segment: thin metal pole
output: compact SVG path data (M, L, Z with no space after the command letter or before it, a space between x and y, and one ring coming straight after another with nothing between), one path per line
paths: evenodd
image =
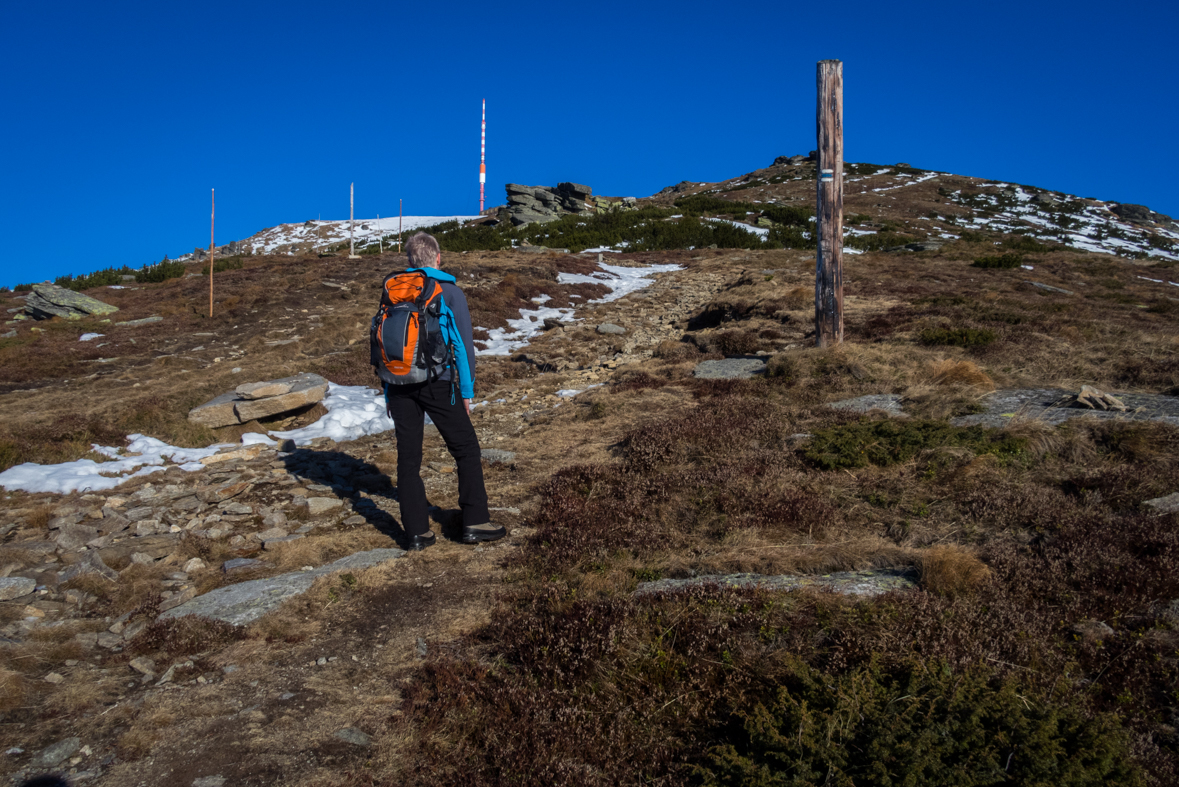
M350 186L350 251L349 258L355 258L353 235L354 213L354 182Z
M481 157L479 181L480 185L480 192L479 211L482 215L484 208L484 190L486 177L485 158L486 115L485 109L487 100L483 99L481 129Z
M209 268L209 317L212 318L213 314L213 280L215 260L214 228L215 224L215 189L211 189L211 218L210 241Z
M816 238L817 242L815 311L816 345L821 348L841 343L843 339L843 241L842 232L843 210L843 88L842 62L837 60L819 61L817 68L818 105L817 110L817 163L818 171L816 217Z

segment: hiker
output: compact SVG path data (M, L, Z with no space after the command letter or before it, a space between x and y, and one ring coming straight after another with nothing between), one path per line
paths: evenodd
M491 524L481 462L481 448L469 416L471 400L474 394L475 362L471 321L466 298L452 276L440 270L441 254L436 238L420 231L404 245L411 267L404 273L395 273L386 278L380 311L373 325L373 364L384 383L387 411L394 422L398 453L397 490L407 549L415 552L433 545L437 538L430 528L427 497L420 473L423 451L424 415L428 414L457 464L462 523L460 541L469 544L498 540L506 534L504 527ZM377 322L385 315L392 326L397 319L392 304L401 304L402 321L396 330L382 331ZM393 341L405 343L404 354L394 357ZM412 322L406 322L406 308L414 314ZM407 276L417 272L429 278Z

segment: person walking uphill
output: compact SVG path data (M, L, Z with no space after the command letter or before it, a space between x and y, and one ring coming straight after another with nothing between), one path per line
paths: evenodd
M457 466L462 524L460 541L471 544L503 538L506 529L491 524L481 462L481 449L468 413L474 392L475 362L471 321L466 299L453 276L440 270L441 254L435 237L419 231L404 246L411 266L407 271L391 274L385 279L380 308L372 323L370 360L384 384L387 412L394 422L398 454L397 483L402 525L407 535L406 549L420 550L435 544L436 537L429 526L427 495L420 474L423 451L424 417L427 413L438 429Z

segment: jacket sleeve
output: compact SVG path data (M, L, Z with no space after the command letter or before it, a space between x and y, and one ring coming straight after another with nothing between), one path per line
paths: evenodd
M456 359L459 373L460 390L463 398L469 399L474 397L475 372L475 351L473 342L471 318L465 296L456 285L444 286L444 298L443 317L449 324L450 339L454 343Z

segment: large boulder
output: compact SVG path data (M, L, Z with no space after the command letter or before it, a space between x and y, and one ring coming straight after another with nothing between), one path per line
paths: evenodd
M27 296L25 310L29 315L38 320L56 317L72 320L94 315L102 316L117 312L118 308L77 292L52 284L39 284L33 286L33 291Z
M1165 223L1171 220L1169 216L1157 213L1145 206L1133 204L1119 204L1112 207L1110 210L1123 219L1133 223L1145 223L1152 222Z
M328 381L320 375L304 373L292 377L240 386L236 391L223 394L210 401L191 410L188 416L189 420L214 428L243 423L299 409L323 400L328 390Z

